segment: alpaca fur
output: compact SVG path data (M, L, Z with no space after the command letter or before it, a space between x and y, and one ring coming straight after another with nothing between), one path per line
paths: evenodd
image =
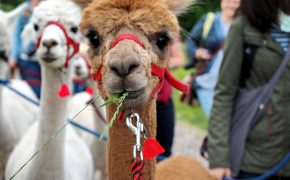
M54 21L58 22L62 24L66 24L67 26L65 27L68 34L74 41L79 42L80 40L80 34L75 34L69 29L73 26L74 26L78 27L75 22L80 22L81 14L81 8L74 5L76 4L70 0L61 0L67 5L65 6L57 1L53 0L49 3L46 3L46 6L39 6L35 9L28 25L26 25L22 33L22 37L24 44L25 45L31 42L37 43L38 38L42 32L48 22L53 21ZM40 28L36 32L34 29L34 25L36 25ZM37 16L35 15L33 14L37 14Z
M93 67L95 71L100 68L102 73L102 87L100 90L103 98L106 99L117 93L123 92L125 90L129 91L129 95L123 104L122 109L126 116L130 113L132 109L139 114L147 130L148 136L152 137L156 137L156 96L150 97L151 92L156 86L159 81L158 77L151 75L151 64L156 64L161 67L165 68L168 63L168 45L163 49L159 49L156 43L158 37L162 34L166 34L170 42L178 35L179 31L178 21L174 13L180 13L192 2L188 0L179 1L175 0L145 0L95 0L85 8L81 24L81 31L92 40L92 32L96 38L100 38L100 46L95 47L91 43L89 52ZM135 142L135 137L128 129L124 122L116 122L111 129L109 134L107 163L108 179L112 180L116 179L132 179L129 165L133 157L132 152L132 147ZM133 41L129 40L120 41L113 49L111 45L117 36L124 33L130 33L134 35L141 41L145 48L143 48ZM145 166L143 174L144 179L155 179L155 159L145 160ZM108 120L112 118L116 108L115 104L110 104L106 107L107 117ZM120 72L125 71L125 67L129 69L132 65L133 67L126 76L121 76Z
M8 39L8 41L12 42L13 36L12 36L13 34L11 30L14 30L15 24L18 16L27 8L28 8L27 3L23 3L21 4L11 11L7 12L0 10L0 24L2 23L6 26L2 27L5 29L1 29L1 32L3 32L3 30L7 31L6 35L8 36L4 37L1 36L0 40L2 41L4 40L1 38L7 39ZM7 45L9 45L8 43ZM10 48L9 46L8 48Z
M29 130L14 149L8 160L5 172L5 178L9 179L33 153L47 141L47 139L66 123L68 110L68 104L69 98L63 98L58 97L57 93L61 85L61 81L69 86L72 84L72 68L71 63L64 71L60 71L60 68L64 68L65 61L67 56L66 49L66 40L62 31L56 26L45 26L49 21L57 21L63 25L71 38L78 42L80 34L70 32L70 28L78 26L81 13L81 9L75 4L68 0L58 1L60 0L49 0L47 1L42 1L35 9L29 25L38 23L39 29L35 34L39 37L41 31L42 35L39 48L37 50L37 54L42 70L42 84L40 108L40 112L38 116L38 120ZM92 179L93 169L92 157L88 147L79 137L70 126L66 128L51 141L49 145L42 150L14 179L29 180L49 180L54 179L69 180ZM49 49L43 43L53 41L58 42ZM63 7L66 7L68 10L64 12Z
M210 180L214 180L213 178L205 168L197 161L190 158L186 156L180 156L176 157L172 157L162 161L157 164L156 175L156 179L159 180Z
M0 11L0 51L3 52L4 52L5 56L9 57L8 56L10 51L10 42L8 32L6 27L7 23L5 20L6 20L5 14L4 13Z

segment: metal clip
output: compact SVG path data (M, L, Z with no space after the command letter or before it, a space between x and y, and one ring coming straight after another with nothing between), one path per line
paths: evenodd
M139 152L141 160L143 160L142 146L141 143L141 133L144 132L144 126L141 120L139 115L137 113L133 113L127 117L126 120L126 124L131 131L135 134L136 139L136 143L133 147L133 156L135 160L137 156L137 151ZM136 126L134 126L134 124L132 122L133 119L136 119Z

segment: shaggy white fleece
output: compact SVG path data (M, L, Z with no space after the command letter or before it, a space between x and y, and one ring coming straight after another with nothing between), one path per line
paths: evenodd
M33 15L28 24L24 29L22 34L22 38L24 42L24 44L26 44L32 41L36 43L39 37L43 30L49 22L54 21L58 22L61 24L65 25L65 28L68 34L73 40L78 42L80 38L78 34L71 32L71 28L74 27L78 27L79 23L80 23L81 15L82 12L80 7L78 6L73 2L69 0L61 0L61 4L59 0L50 0L48 1L44 1L38 5L38 7L34 9ZM37 30L35 30L34 26L38 26Z

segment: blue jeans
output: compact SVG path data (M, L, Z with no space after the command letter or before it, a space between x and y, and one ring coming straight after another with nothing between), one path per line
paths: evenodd
M211 110L213 103L214 92L215 91L206 89L199 87L197 87L196 92L197 92L198 100L205 113L206 117L209 119Z

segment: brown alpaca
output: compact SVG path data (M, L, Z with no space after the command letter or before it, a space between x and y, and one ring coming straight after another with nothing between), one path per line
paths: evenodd
M81 26L81 30L88 38L90 42L90 47L89 52L93 67L96 73L96 78L99 84L99 89L104 99L108 99L114 94L128 91L129 95L124 102L122 109L126 117L131 111L137 112L143 121L149 137L155 138L156 134L156 93L153 93L157 88L160 81L159 77L152 74L152 63L164 69L168 64L168 45L179 33L179 28L177 19L175 15L185 9L191 2L191 0L98 0L94 0L84 11ZM109 179L124 180L132 179L132 177L129 166L133 158L132 148L135 142L135 137L126 125L124 118L121 122L115 122L109 133L108 149L107 154L107 170ZM153 158L152 160L146 160L143 175L144 179L148 180L155 179L156 162ZM107 119L110 120L116 110L116 105L111 104L106 107ZM123 39L119 42L120 35L130 34L131 39Z
M185 156L180 156L176 157L172 157L162 161L157 164L156 175L156 179L161 180L213 180L213 179L207 170L197 161Z

